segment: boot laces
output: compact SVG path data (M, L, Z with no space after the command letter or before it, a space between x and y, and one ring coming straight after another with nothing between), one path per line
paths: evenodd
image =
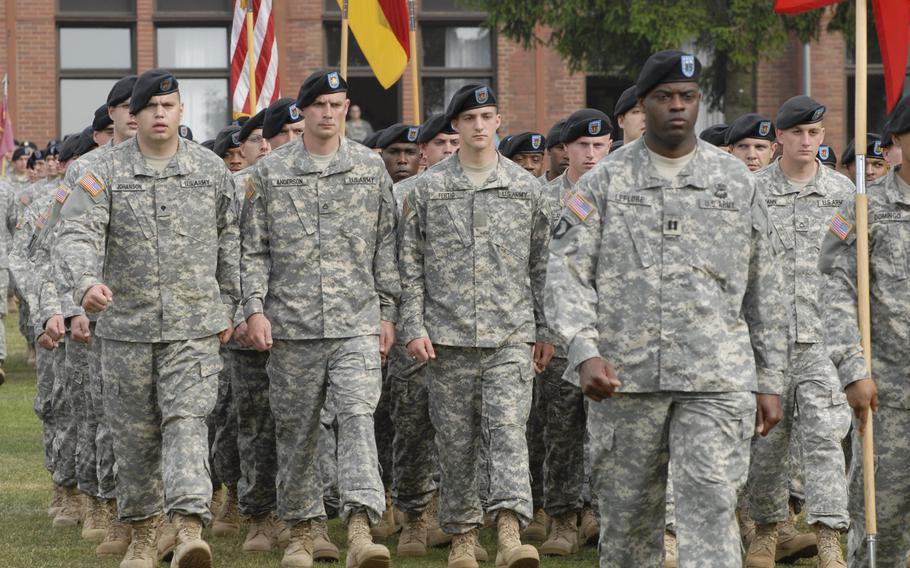
M769 554L774 557L776 550L777 540L776 535L776 531L767 531L757 530L750 550L754 550L755 553L760 554Z
M476 539L476 530L472 530L465 533L454 535L452 542L452 553L454 557L469 556L473 556L474 554Z

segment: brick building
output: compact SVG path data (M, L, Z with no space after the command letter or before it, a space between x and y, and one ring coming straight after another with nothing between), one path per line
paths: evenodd
M171 68L180 80L186 111L184 119L200 140L214 135L218 127L228 121L229 40L233 0L4 0L2 11L5 41L0 42L0 73L9 73L11 111L17 138L44 141L79 129L90 122L92 110L102 103L111 84L122 75L158 66ZM418 0L418 45L424 116L440 110L447 96L467 80L491 81L503 111L503 132L547 130L553 122L582 106L595 106L609 113L619 93L631 83L625 79L569 74L560 58L550 49L539 47L526 50L481 25L485 15L462 8L456 0ZM339 57L340 15L336 0L273 0L282 95L295 96L302 79L318 67L337 66ZM812 69L811 93L829 105L828 143L842 149L850 128L851 65L841 36L825 33L811 49ZM409 75L387 92L377 84L353 40L349 60L350 98L363 107L365 117L378 128L414 116ZM781 101L802 91L802 46L794 42L779 59L758 64L755 98L758 112L772 117ZM883 98L880 75L870 80L870 98ZM700 126L723 120L719 113L702 112ZM880 128L883 112L870 111L870 129Z

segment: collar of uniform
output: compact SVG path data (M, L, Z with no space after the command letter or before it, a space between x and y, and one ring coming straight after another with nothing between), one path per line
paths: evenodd
M186 142L183 138L179 140L177 152L168 165L160 174L148 166L144 156L139 149L136 136L123 144L130 144L125 149L134 153L136 158L131 160L133 164L133 174L151 177L159 177L163 178L175 175L189 175L192 171L187 162L186 154L187 152ZM174 165L176 161L176 172Z
M350 144L345 137L341 137L341 141L338 149L332 160L324 170L320 170L307 151L304 145L302 136L296 143L299 144L299 151L294 152L295 158L295 162L293 166L294 173L299 174L317 174L322 177L348 171L353 168L350 157L351 152L351 148Z
M631 144L627 151L634 154L633 160L638 163L647 164L647 167L634 168L634 184L637 189L657 189L666 187L669 182L659 174L652 162L643 136ZM677 175L683 186L690 186L705 190L709 185L705 172L711 171L712 165L705 163L705 153L704 148L710 144L697 138L695 154L687 165Z
M826 171L829 169L816 158L817 170L815 175L801 191L792 185L787 177L783 172L780 166L780 156L770 165L773 178L773 182L769 188L769 193L775 195L783 195L796 194L809 195L814 193L823 197L827 195L826 183L827 177L833 173Z
M910 195L906 194L902 189L898 179L896 178L899 168L892 168L886 175L882 184L887 201L904 205L910 206Z
M458 151L451 158L447 160L450 175L446 176L448 185L458 189L475 189L474 185L467 176L463 168ZM493 171L481 187L477 188L481 190L495 188L507 187L508 183L504 181L507 177L504 171L503 156L497 153L497 163Z

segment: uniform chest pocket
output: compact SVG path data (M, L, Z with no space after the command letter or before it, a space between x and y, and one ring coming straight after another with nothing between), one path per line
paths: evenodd
M529 258L532 220L532 206L530 200L522 199L496 198L495 207L491 207L488 213L491 239L498 248L508 253L523 262Z
M159 191L157 197L157 209L156 214L162 219L170 219L175 233L202 243L212 243L216 241L218 232L216 208L216 190L211 180L182 180L178 187L167 187Z
M644 208L643 212L638 212L639 206L631 205L621 205L611 201L608 208L608 213L604 225L604 236L602 250L606 261L603 268L605 274L618 276L626 273L649 268L654 264L655 258L651 245L648 239L645 223L656 222L652 219L653 213L650 207Z
M148 240L155 236L150 216L154 206L152 197L147 190L125 192L112 190L111 203L111 222L110 232L120 237L113 242L118 242L121 238L126 246L131 243Z
M470 212L467 199L451 200L430 200L427 207L427 233L430 246L437 252L442 252L448 248L464 248L470 246L473 242L473 236L468 230L467 216Z
M894 278L898 280L905 280L908 276L908 261L905 241L910 235L910 228L905 227L903 223L891 223L888 230L890 234L889 243L891 262L891 271Z

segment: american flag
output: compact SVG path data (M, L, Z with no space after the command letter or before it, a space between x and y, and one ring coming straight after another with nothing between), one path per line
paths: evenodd
M830 224L830 230L842 240L846 239L852 229L852 225L840 214L837 214L832 220Z
M235 4L230 46L231 52L231 78L232 110L235 117L243 115L252 116L280 97L278 69L278 56L274 20L272 14L272 0L235 0ZM255 108L250 108L250 65L247 57L248 41L246 15L251 9L253 16L254 55L255 59L255 79L254 83L256 100Z
M8 80L5 74L2 81L3 88L2 97L0 100L0 160L3 160L2 155L15 148L14 135L11 121L8 110Z
M581 221L585 221L593 210L593 206L583 197L579 193L574 193L570 200L566 204L567 208L573 212Z
M68 196L68 191L66 187L60 186L57 190L55 194L55 200L61 204L65 203Z

